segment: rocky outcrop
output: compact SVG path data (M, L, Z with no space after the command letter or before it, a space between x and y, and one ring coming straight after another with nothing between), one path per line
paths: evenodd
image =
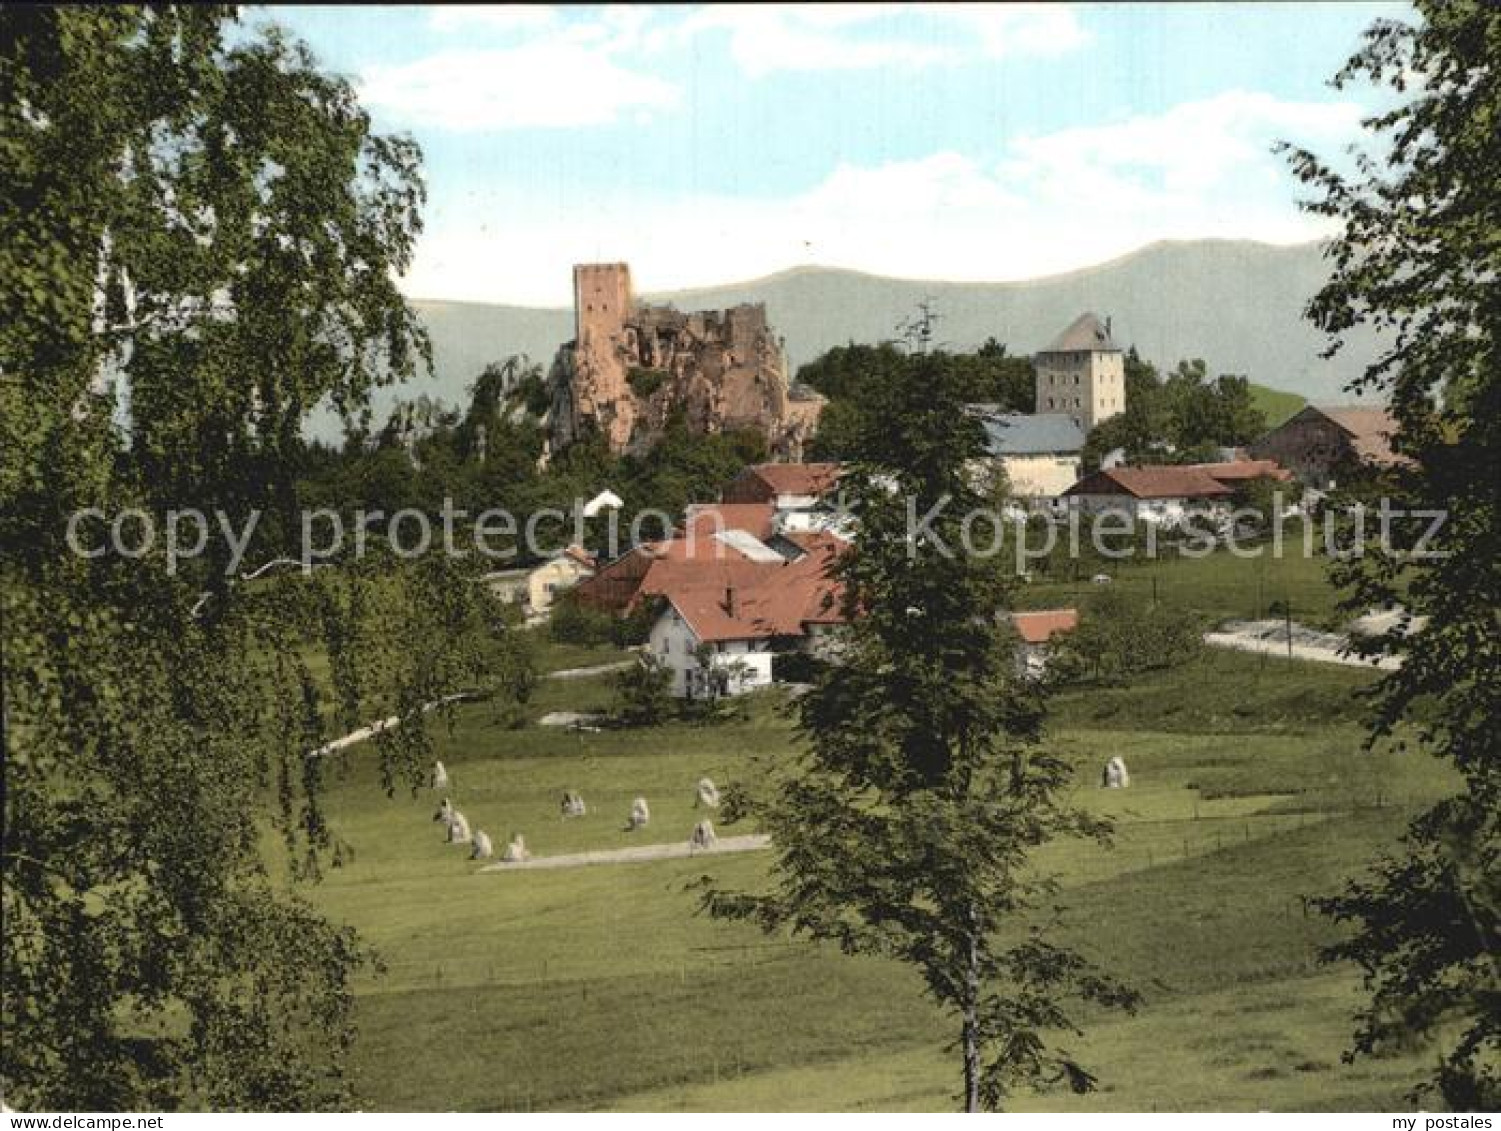
M576 336L559 350L550 376L553 398L548 420L551 450L557 450L596 430L614 452L644 452L660 438L673 411L682 411L691 429L707 434L744 429L761 431L774 454L799 461L816 425L824 401L815 394L796 391L790 383L782 343L769 328L764 304L741 304L722 311L682 312L670 306L637 304L632 296L629 270L626 264L593 264L574 268Z

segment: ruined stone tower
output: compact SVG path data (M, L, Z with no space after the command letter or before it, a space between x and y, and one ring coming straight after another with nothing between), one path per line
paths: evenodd
M628 264L581 264L574 267L575 339L560 349L552 371L553 404L549 416L550 447L556 451L593 429L605 438L612 452L646 451L659 439L673 410L682 410L691 428L705 434L751 427L764 433L774 453L800 460L824 402L815 395L800 395L791 388L783 348L769 326L764 304L742 304L727 310L683 313L668 305L638 305L633 297Z
M625 321L633 306L630 273L627 263L576 265L574 269L575 335L572 353L573 364L572 385L574 425L589 419L606 437L613 451L623 450L631 435L633 414L626 410L631 399L625 362Z
M1094 313L1085 313L1075 320L1034 359L1036 394L1035 412L1039 414L1062 413L1069 415L1087 432L1103 421L1125 410L1124 356L1111 339L1109 320L1102 323Z

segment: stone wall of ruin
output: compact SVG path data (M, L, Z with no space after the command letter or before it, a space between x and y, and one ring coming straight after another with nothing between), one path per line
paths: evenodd
M822 399L794 399L781 343L769 326L764 304L743 304L721 311L682 312L670 306L637 304L633 298L628 267L622 263L575 267L576 340L561 347L552 371L554 401L549 420L552 448L562 448L594 428L615 452L643 452L661 437L672 412L682 410L692 430L707 434L752 428L765 434L774 453L799 460L817 424Z

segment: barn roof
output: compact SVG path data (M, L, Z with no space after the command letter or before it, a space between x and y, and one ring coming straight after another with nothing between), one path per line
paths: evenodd
M1345 431L1351 438L1352 446L1359 457L1378 463L1390 463L1399 460L1391 445L1391 438L1398 429L1397 423L1385 407L1367 406L1309 406Z

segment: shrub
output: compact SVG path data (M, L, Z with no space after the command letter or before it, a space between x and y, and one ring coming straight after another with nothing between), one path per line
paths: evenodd
M695 668L691 675L695 677L696 688L683 705L684 715L699 723L715 724L748 718L748 710L738 694L751 670L744 661L721 655L710 644L701 644L694 650Z
M798 650L778 653L773 656L772 665L772 677L776 682L797 683L812 683L827 666L825 662L806 652Z
M572 594L566 594L554 603L548 625L549 638L556 643L581 644L606 644L615 642L616 619L606 612L589 607Z
M664 722L676 713L677 705L670 691L672 672L655 655L644 653L637 657L636 662L615 676L614 681L616 719L624 726L653 726Z
M1130 596L1124 592L1107 588L1092 598L1081 612L1079 627L1054 646L1049 671L1056 682L1115 681L1140 672L1176 666L1196 657L1202 650L1202 626L1197 618L1182 610Z
M624 648L634 647L645 643L648 639L651 627L660 612L661 604L655 600L646 600L637 605L635 609L624 615L611 618L610 639L616 646Z
M630 613L619 616L589 606L570 593L559 598L554 604L548 626L549 638L556 643L595 645L612 644L621 648L631 648L645 643L660 606L651 602L644 602Z
M634 394L643 400L648 399L661 388L668 376L664 370L635 367L631 367L627 374L627 382Z

